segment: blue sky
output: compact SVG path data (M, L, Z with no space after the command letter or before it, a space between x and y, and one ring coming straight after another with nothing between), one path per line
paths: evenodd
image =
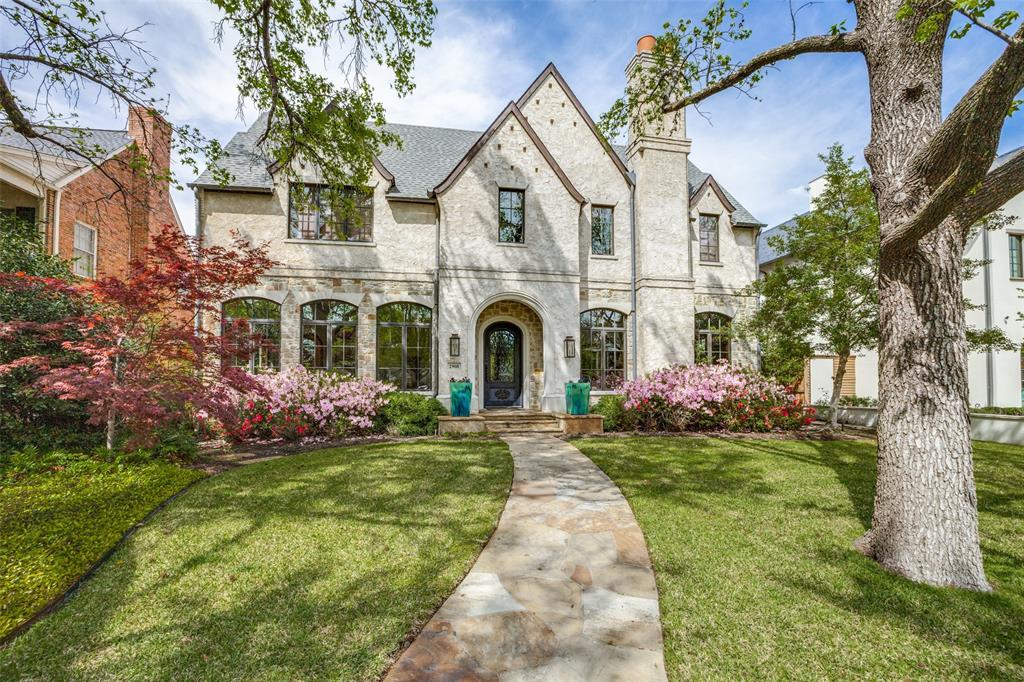
M641 34L659 32L664 22L703 16L710 2L631 2L604 0L568 0L555 2L482 0L473 2L439 2L433 46L418 55L415 92L402 100L393 95L383 72L372 68L370 76L393 121L483 130L510 99L516 99L548 62L553 60L595 120L623 90L625 67ZM866 68L860 55L807 55L773 69L755 91L757 101L737 92L720 93L702 106L704 117L690 110L687 121L694 162L727 186L754 215L771 226L807 209L804 184L822 172L816 155L838 140L860 163L870 129ZM254 111L238 112L230 35L221 48L212 41L215 13L207 0L97 0L115 25L149 22L141 34L159 69L159 94L169 96L171 116L225 142L254 118ZM1002 49L998 39L977 30L947 47L944 98L948 109ZM745 15L754 37L734 50L738 59L788 40L792 33L786 1L753 0ZM802 11L797 19L799 35L822 32L843 19L854 25L853 10L845 0L827 0ZM79 110L84 121L97 127L119 127L125 112L112 113L106 100L83 102ZM1024 111L1006 122L999 150L1003 152L1024 144ZM187 191L174 193L178 211L188 227L194 220L193 196ZM317 57L317 67L342 78L334 65ZM1011 0L997 6L1024 11L1024 1ZM192 180L190 171L177 169L183 178Z

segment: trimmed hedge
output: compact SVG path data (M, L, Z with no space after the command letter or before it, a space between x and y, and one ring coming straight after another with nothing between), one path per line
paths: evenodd
M448 414L442 403L435 398L414 393L396 391L385 395L385 405L379 410L375 420L375 431L401 436L411 436L434 435L437 431L437 417Z

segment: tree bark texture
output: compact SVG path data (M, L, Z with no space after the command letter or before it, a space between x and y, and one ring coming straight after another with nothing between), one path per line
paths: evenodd
M846 353L840 353L837 358L836 371L833 377L833 383L832 394L830 400L830 426L834 431L838 426L838 410L842 389L842 385L850 355L847 351Z
M967 227L949 217L920 241L886 244L886 234L897 234L935 193L922 173L911 171L910 160L930 140L941 123L942 51L946 30L942 26L934 39L921 43L914 36L916 22L894 18L903 0L859 0L856 4L870 80L872 119L870 144L865 151L878 204L883 244L879 276L880 318L878 468L872 529L856 544L886 568L915 581L981 590L990 589L982 567L968 410L966 326L962 290L962 258Z

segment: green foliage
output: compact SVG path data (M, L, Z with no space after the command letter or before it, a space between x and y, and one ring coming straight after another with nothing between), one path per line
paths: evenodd
M39 372L29 367L20 367L6 373L0 373L0 452L16 450L34 444L43 444L48 449L90 449L99 443L99 430L85 423L88 418L83 402L67 401L46 395L33 386ZM13 273L69 281L74 278L67 262L54 255L46 253L42 235L37 226L9 215L0 215L0 272ZM46 323L61 320L80 311L80 301L76 301L40 285L27 288L0 287L0 322L27 322ZM16 327L5 335L0 346L0 365L28 356L42 355L57 359L65 357L66 353L56 342L43 342L35 335L20 333ZM68 340L75 335L74 330L68 330Z
M512 461L502 441L396 443L321 450L237 468L200 482L156 514L77 591L73 599L0 651L0 680L378 680L414 624L423 623L460 582L498 521L512 477ZM40 542L18 541L16 554L0 544L0 563L17 556L12 569L55 554L60 538L46 535L76 522L86 536L93 533L94 514L84 506L50 508L56 514L43 515L44 499L19 525ZM97 490L98 512L106 512L105 491ZM0 543L8 542L7 532L0 532Z
M768 239L769 244L780 252L789 254L792 260L775 268L752 286L752 292L761 298L761 305L751 319L740 325L743 332L755 336L766 350L765 372L787 385L793 385L802 376L804 360L816 351L833 355L845 355L876 346L878 335L878 299L876 279L879 248L879 219L867 169L854 170L852 157L846 157L841 146L835 143L820 159L825 163L826 188L814 201L812 211L796 218L792 225ZM813 345L807 340L812 338L821 339Z
M957 14L966 21L961 25L950 29L949 36L955 39L963 39L973 27L977 26L1005 38L1005 31L1018 21L1020 14L1017 10L1006 9L989 20L985 19L995 7L997 0L948 0L938 3L928 0L906 0L897 13L897 19L908 21L917 21L915 36L917 40L924 42L934 37L951 24L952 15Z
M971 413L989 414L1013 416L1024 416L1024 407L994 407L973 407L969 409Z
M674 25L667 22L662 26L666 32L656 38L656 44L651 54L651 67L634 74L623 98L618 99L598 121L597 126L606 139L612 139L621 133L630 122L630 112L637 114L633 119L634 131L642 130L652 125L659 129L663 121L661 105L715 84L736 69L737 65L729 54L722 50L724 44L741 42L749 38L752 32L746 27L742 11L749 5L743 1L738 8L725 5L725 0L716 0L703 18L698 21L683 18ZM743 91L749 90L762 79L762 71L756 71L736 86Z
M620 487L635 513L650 550L658 590L667 676L670 681L695 680L1007 680L1024 678L1024 642L1019 625L1024 621L1024 494L1024 450L1020 446L974 443L980 533L986 572L997 588L991 595L916 584L887 571L850 547L870 524L875 490L876 448L870 441L817 441L630 437L581 439L573 442Z
M386 395L386 403L375 418L375 430L393 435L408 436L434 435L437 431L437 417L448 414L443 404L435 398L415 393L397 391Z
M9 457L3 472L12 475L12 468L20 468L21 473L0 478L0 584L0 638L66 589L120 539L122 535L157 505L203 474L164 463L154 462L139 466L102 462L78 454L58 453L42 455L37 452L26 451Z
M625 408L625 396L618 394L602 395L597 402L590 409L591 413L604 416L603 428L605 432L615 432L632 431L636 429L636 412Z
M873 398L850 395L848 396L841 396L838 402L839 406L868 407L878 407L878 400Z

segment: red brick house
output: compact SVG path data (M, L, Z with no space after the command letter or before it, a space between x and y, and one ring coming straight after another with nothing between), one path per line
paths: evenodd
M44 234L48 251L73 261L73 271L82 276L124 276L130 261L144 252L151 237L168 224L182 228L169 194L167 180L155 181L151 176L132 168L132 161L139 153L149 158L151 168L158 173L168 169L170 158L170 128L163 119L142 108L130 107L126 130L83 129L79 131L57 128L50 129L62 140L76 149L85 149L93 163L77 154L45 141L30 140L8 129L0 129L0 213L8 213L36 223Z

